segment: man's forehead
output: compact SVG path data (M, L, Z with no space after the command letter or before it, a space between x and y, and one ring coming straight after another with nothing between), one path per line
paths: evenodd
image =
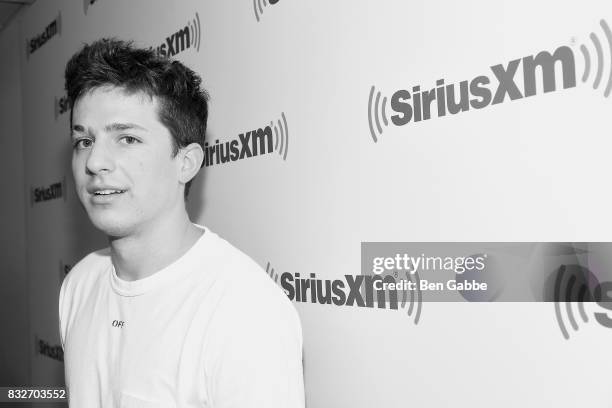
M128 87L107 84L90 88L78 96L74 105L76 106L79 102L85 98L110 97L125 97L137 100L142 103L156 105L158 98L150 93L140 89L132 89Z
M109 132L121 131L128 130L136 130L147 131L146 128L136 123L124 122L112 122L114 123L109 123L104 126L104 131ZM91 132L91 128L86 129L84 125L79 124L75 124L72 129L73 131L81 133L84 132Z
M142 112L140 107L144 107L146 111L153 113L155 118L158 119L159 107L158 97L151 95L144 91L108 85L104 85L90 89L78 96L74 104L70 114L71 124L73 119L82 119L83 115L88 116L91 114L97 115L107 111L116 111L127 114L135 110Z
M151 121L159 122L159 107L158 98L143 91L108 85L92 88L77 98L70 115L70 131L85 132L93 120L99 127L104 126L106 131L121 130L113 124L120 123L139 123L146 128L150 127ZM136 125L130 127L137 129Z

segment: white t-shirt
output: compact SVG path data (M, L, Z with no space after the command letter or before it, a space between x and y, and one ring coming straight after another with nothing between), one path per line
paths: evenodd
M108 248L91 253L78 263L65 278L60 293L60 335L64 350L66 383L70 406L76 408L228 407L304 408L304 396L302 362L302 330L296 310L283 292L254 261L206 228L193 224L205 230L200 239L179 259L151 276L135 281L124 281L116 276Z

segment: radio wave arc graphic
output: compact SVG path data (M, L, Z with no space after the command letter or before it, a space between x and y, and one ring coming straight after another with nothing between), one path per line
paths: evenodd
M279 275L275 272L275 271L273 267L271 267L270 262L267 262L266 268L266 272L277 284L278 282Z
M387 99L386 95L381 99L382 95L380 91L376 91L374 84L370 90L368 101L368 120L370 133L374 142L378 142L378 138L383 132L383 124L386 128L389 124L386 111Z
M268 6L267 1L265 0L253 0L253 5L255 16L258 23L260 20L260 15L263 14L263 8Z
M270 127L274 130L275 138L274 148L285 161L287 156L288 151L289 137L289 132L286 117L283 111L281 114L281 119L278 119L276 124L273 120L270 123Z
M404 289L401 304L401 308L405 308L407 301L407 292L410 292L409 299L409 303L407 313L409 317L415 314L414 320L414 324L417 325L419 324L422 308L422 293L420 289L420 279L417 271L414 275L414 281L416 284L416 290L408 290ZM413 282L412 277L410 273L406 271L406 277L408 281ZM416 311L414 309L416 304Z
M61 36L62 32L62 20L61 11L58 12L57 21L57 31L59 36Z
M559 267L555 281L554 293L555 311L556 318L563 336L567 341L570 336L563 314L564 309L569 324L574 331L578 331L579 327L573 312L572 304L577 303L578 310L581 320L587 324L588 318L584 308L584 302L592 299L586 283L577 283L577 278L575 274L567 273L566 264ZM562 303L565 303L564 308Z
M199 15L196 11L194 19L189 21L188 24L189 30L197 51L201 50L200 49L201 37L201 26L200 22Z
M84 14L87 15L88 9L90 6L94 4L96 0L83 0Z
M604 63L604 47L601 40L595 32L591 32L589 36L594 52L594 61L591 57L591 53L586 44L581 44L579 48L584 60L584 71L582 77L582 82L588 82L593 65L597 65L594 74L593 89L598 89L601 84L605 70ZM604 97L608 97L612 90L612 31L606 21L602 18L600 25L607 43L608 55L608 60L609 64L606 85L604 91Z

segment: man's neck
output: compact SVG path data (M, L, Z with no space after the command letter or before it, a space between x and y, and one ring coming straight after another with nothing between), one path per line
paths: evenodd
M186 213L173 217L169 217L152 225L148 225L134 234L124 237L110 239L111 259L118 277L129 282L145 278L157 272L177 260L189 250L202 235L202 230L192 224Z

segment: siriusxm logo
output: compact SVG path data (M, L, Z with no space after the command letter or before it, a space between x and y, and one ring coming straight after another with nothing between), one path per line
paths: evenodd
M474 110L482 109L505 102L535 96L538 92L536 84L539 77L545 93L557 91L557 67L559 70L563 89L576 87L576 68L574 52L567 46L560 46L554 52L544 51L505 63L491 66L489 73L448 85L444 79L437 80L434 88L423 89L418 84L410 89L399 89L388 98L371 86L368 99L368 120L370 133L373 141L377 142L385 127L391 123L397 126L403 126L413 122L418 122ZM603 48L596 34L592 33L590 37L596 50L597 65L593 86L596 90L601 83L603 72ZM583 83L588 80L591 64L590 54L586 45L580 47L583 56L585 69L582 78ZM612 57L612 33L605 20L601 20L600 24L608 43L608 47ZM608 97L612 88L612 64L611 66L603 96ZM515 78L520 69L522 73L522 81ZM387 107L392 111L389 117Z
M589 315L585 309L585 302L596 302L601 308L612 312L612 282L609 281L598 283L591 273L585 268L579 265L561 265L556 273L554 287L555 316L562 334L565 339L569 339L570 335L569 326L576 332L579 328L577 318L574 314L573 309L573 305L578 308L579 319L588 324L589 319ZM594 319L602 326L608 328L612 328L612 319L606 312L593 312Z
M30 39L26 39L26 56L28 59L30 55L47 43L50 39L56 35L61 35L61 12L58 12L57 16L52 22L48 24L44 31Z
M59 270L60 282L64 281L63 280L70 271L72 269L72 265L68 264L65 264L61 259L59 262Z
M153 49L160 55L171 57L190 48L192 48L199 52L201 41L201 27L198 13L196 12L194 18L188 21L185 26L169 36L165 38L165 42L155 47L150 47Z
M64 193L65 189L65 177L62 181L54 183L48 186L40 187L32 187L30 191L31 205L35 203L57 199L62 198L67 199Z
M83 0L83 7L84 13L86 16L89 8L89 7L95 3L96 3L97 0Z
M64 354L61 345L52 345L48 342L35 336L35 353L45 356L58 361L63 362L64 360Z
M68 97L65 95L59 98L55 97L54 100L54 116L55 120L57 120L59 116L63 115L65 113L69 110L69 104Z
M255 16L258 23L260 20L260 15L263 14L264 8L268 6L268 4L273 5L277 4L280 0L253 0L253 5Z
M415 325L419 323L422 310L423 298L421 290L421 281L418 273L406 273L406 282L413 286L415 290L402 290L402 296L401 300L396 289L387 287L399 285L393 276L365 275L344 275L343 279L318 279L315 273L310 273L308 277L303 277L298 273L293 274L289 272L277 273L268 261L266 268L266 272L284 291L290 300L298 302L325 304L329 305L374 308L384 309L388 308L394 310L402 309L413 319Z
M283 111L281 115L282 120L272 121L267 126L239 134L235 139L221 143L217 139L214 144L205 143L205 149L204 166L208 167L215 165L223 164L253 157L273 153L275 150L285 161L286 159L288 150L289 136L287 121Z

